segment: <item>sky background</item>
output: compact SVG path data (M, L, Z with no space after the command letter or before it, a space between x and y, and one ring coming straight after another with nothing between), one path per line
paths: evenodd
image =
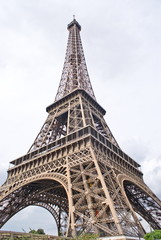
M161 68L161 0L155 0L67 0L0 0L0 129L0 185L5 181L10 161L23 155L28 151L45 120L47 116L45 108L53 102L57 91L64 63L68 34L66 28L67 24L71 22L74 14L82 27L81 36L89 74L97 100L107 112L105 118L114 136L122 149L142 166L145 182L161 199ZM3 229L20 231L24 230L28 232L30 228L36 229L43 228L47 234L57 234L55 223L50 213L39 207L29 207L20 212L5 224Z

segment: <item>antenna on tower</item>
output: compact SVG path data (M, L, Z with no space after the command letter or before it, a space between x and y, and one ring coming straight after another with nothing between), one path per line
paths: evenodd
M75 20L75 15L73 15L73 20Z

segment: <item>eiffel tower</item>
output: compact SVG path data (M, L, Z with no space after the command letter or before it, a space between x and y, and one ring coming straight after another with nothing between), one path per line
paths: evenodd
M65 60L60 83L54 102L46 108L48 116L38 135L26 155L18 158L10 162L13 166L8 169L7 181L0 187L0 227L2 227L10 218L23 209L31 205L43 207L49 211L53 216L57 224L58 234L66 236L76 236L80 234L91 233L95 233L102 237L111 237L129 239L127 238L136 239L144 235L145 231L140 221L140 216L148 222L153 229L161 229L161 202L143 181L143 174L140 170L140 165L121 150L104 119L105 111L96 100L89 77L87 69L80 36L81 27L75 19L68 25L69 35Z

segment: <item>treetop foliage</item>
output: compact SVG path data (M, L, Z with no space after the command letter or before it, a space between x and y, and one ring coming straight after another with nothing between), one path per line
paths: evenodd
M45 235L45 233L43 229L33 230L35 229L30 229L29 233L36 234L41 234Z
M146 240L150 240L161 239L161 230L155 230L151 232L144 235L144 239Z

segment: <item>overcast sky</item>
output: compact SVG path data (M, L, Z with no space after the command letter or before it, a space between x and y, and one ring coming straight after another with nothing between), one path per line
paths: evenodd
M107 112L106 121L121 148L142 166L145 181L154 192L161 198L161 105L161 0L155 0L67 0L0 0L0 111L1 115L0 122L0 183L2 184L5 180L10 161L26 153L32 144L47 116L45 108L53 102L58 88L64 61L68 35L66 28L67 24L71 22L73 13L82 27L81 36L90 77L97 100ZM52 217L46 210L38 207L29 207L20 212L4 225L3 229L21 231L29 231L29 227L34 229L43 228L47 234L57 234L56 227Z

